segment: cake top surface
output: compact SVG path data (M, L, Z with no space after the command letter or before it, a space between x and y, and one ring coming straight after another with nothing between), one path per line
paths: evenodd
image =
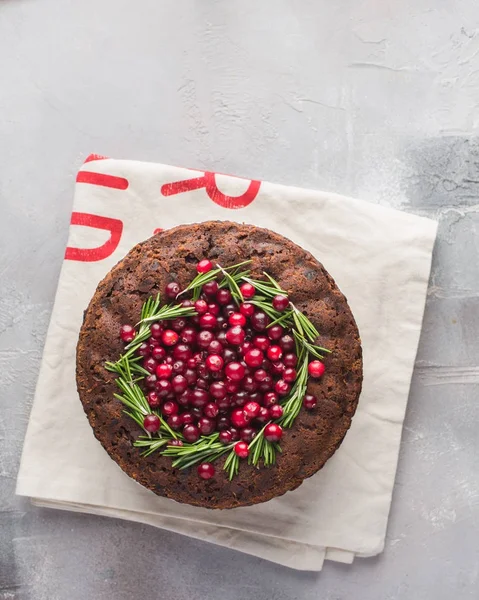
M94 433L110 455L126 473L155 493L195 505L216 508L228 508L262 502L289 491L320 469L341 443L356 408L362 381L361 345L356 325L346 300L324 267L309 253L282 236L265 229L228 222L209 222L178 227L161 233L134 247L99 285L87 310L78 343L77 382L81 400ZM105 366L117 362L130 346L135 346L135 355L156 379L156 384L142 372L138 384L152 409L143 424L125 413L125 405L118 398L118 372L109 372ZM320 334L308 344L329 350L321 355L305 355L298 344L298 330L292 317L293 309ZM184 469L187 446L209 443L210 438L217 448L226 448L212 461L206 460ZM168 302L177 321L148 321L148 310L158 311ZM208 292L195 309L194 291L176 296L197 281L198 294ZM140 336L146 329L160 341L155 352ZM203 357L197 367L195 380L187 363L203 352ZM147 457L141 453L153 449L150 437L162 440ZM299 405L290 397L303 384ZM175 360L184 363L183 370L172 371ZM280 316L284 319L271 327L271 321ZM132 328L147 314L147 322ZM182 300L191 299L178 312ZM190 328L199 339L187 335ZM225 268L213 280L211 275ZM268 289L279 287L268 296ZM154 304L159 293L162 300Z

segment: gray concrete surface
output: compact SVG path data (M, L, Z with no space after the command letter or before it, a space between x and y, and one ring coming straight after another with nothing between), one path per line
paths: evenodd
M127 600L138 597L183 599L369 600L458 600L479 598L479 200L479 6L476 0L201 0L102 0L0 0L0 487L0 598L36 600ZM67 234L75 171L89 152L184 165L340 192L440 219L424 327L410 397L385 553L349 566L327 563L321 574L301 573L165 532L130 523L34 508L14 496L15 478Z

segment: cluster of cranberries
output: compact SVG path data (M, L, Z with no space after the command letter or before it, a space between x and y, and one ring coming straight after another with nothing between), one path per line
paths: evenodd
M151 337L138 348L137 352L143 359L142 366L151 374L144 379L149 406L161 413L173 431L180 431L187 442L195 442L201 437L219 431L219 441L226 445L234 443L234 451L242 459L249 455L249 444L265 423L264 436L269 442L277 442L281 439L283 431L281 426L273 422L283 415L281 399L288 395L297 376L294 338L279 325L268 327L270 320L267 314L247 301L254 296L256 291L253 285L244 282L240 287L244 302L237 307L228 289L220 289L216 280L203 284L201 297L195 302L185 299L181 306L195 308L196 316L154 323L150 327ZM144 428L151 433L158 432L161 422L155 413L144 417ZM288 308L290 302L286 296L278 295L272 299L272 307L280 313ZM135 338L136 330L129 325L122 325L120 338L127 344ZM324 364L316 360L309 363L308 370L311 377L320 377L324 371ZM207 480L214 475L214 466L208 462L198 466L198 475ZM173 301L181 291L177 283L173 282L166 285L165 296ZM209 260L201 260L196 267L199 273L207 273L213 266ZM318 402L314 396L307 394L302 402L307 409L313 409ZM171 445L183 445L182 440L171 440Z

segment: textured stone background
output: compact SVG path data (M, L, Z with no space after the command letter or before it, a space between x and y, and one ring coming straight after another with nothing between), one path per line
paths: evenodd
M479 597L479 146L479 6L476 0L252 0L102 0L0 0L0 562L0 598L36 600L128 600L135 597L186 599L331 600L460 600ZM67 234L75 171L89 152L196 167L344 193L438 218L440 223L422 338L410 398L386 547L383 555L347 566L327 563L321 574L300 573L159 530L115 520L36 509L14 496L15 478Z

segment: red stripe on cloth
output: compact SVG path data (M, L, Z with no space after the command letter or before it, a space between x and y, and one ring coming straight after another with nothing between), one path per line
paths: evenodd
M108 159L109 157L97 154L91 154L85 159L84 164L92 161Z
M164 196L170 196L194 190L200 189L204 187L210 199L217 204L225 208L232 209L237 209L246 207L255 199L259 191L262 182L258 180L251 180L247 190L239 196L229 196L221 192L216 185L215 173L211 172L205 172L204 176L196 178L164 184L161 188L161 194Z
M100 261L110 256L117 248L121 238L124 223L120 220L86 213L73 212L71 218L71 224L105 230L110 233L110 238L103 245L96 248L90 248L86 249L67 247L65 254L65 259L86 262Z
M129 183L126 178L109 175L87 171L79 171L76 180L77 183L84 183L101 186L122 190L127 190Z

